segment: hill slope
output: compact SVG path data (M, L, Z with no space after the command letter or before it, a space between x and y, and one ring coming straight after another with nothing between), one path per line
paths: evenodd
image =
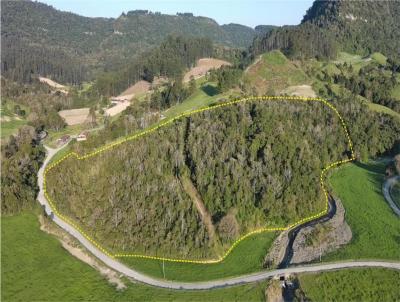
M299 26L288 26L269 32L262 38L255 41L254 46L257 52L275 49L281 49L286 54L297 57L308 57L312 56L327 57L335 57L338 50L365 55L378 51L392 58L400 58L400 7L396 1L381 1L377 2L363 1L315 1L312 6L307 12Z
M2 1L1 5L2 13L2 27L1 31L2 57L1 70L4 75L18 81L29 81L31 74L51 75L54 79L64 83L78 83L87 78L99 69L114 70L125 65L127 60L131 61L139 53L161 43L169 34L200 37L206 37L218 44L231 47L246 47L251 44L252 40L256 33L254 29L245 26L234 24L220 26L212 19L204 17L196 17L191 14L166 15L147 11L131 11L115 19L111 18L90 18L77 15L72 13L59 11L50 6L39 2L23 1Z

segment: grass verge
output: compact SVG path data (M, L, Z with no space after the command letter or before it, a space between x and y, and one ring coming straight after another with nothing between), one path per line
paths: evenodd
M163 279L165 274L165 279L169 280L190 281L202 281L229 277L261 271L263 261L277 234L273 232L266 232L249 237L239 243L227 257L222 262L213 264L204 264L182 263L163 261L135 258L120 258L121 261L137 270L152 276Z

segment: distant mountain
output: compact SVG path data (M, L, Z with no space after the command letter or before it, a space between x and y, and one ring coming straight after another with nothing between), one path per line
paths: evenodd
M166 15L159 13L153 13L146 10L139 10L123 13L117 18L90 18L77 15L72 13L59 11L48 5L39 2L23 1L6 1L1 1L1 10L2 26L1 31L2 53L1 68L3 75L19 81L29 81L33 74L49 75L55 79L64 83L78 83L89 78L98 71L116 70L135 58L140 53L160 44L169 34L209 38L217 44L230 47L244 48L250 46L256 34L255 29L237 24L220 25L212 19L204 17L196 17L189 13L179 13L175 15Z
M254 48L259 52L275 49L281 49L286 55L297 57L335 57L338 50L366 55L378 51L389 57L400 58L400 4L396 1L345 1L315 1L304 17L300 25L283 27L269 32L262 38L255 41Z

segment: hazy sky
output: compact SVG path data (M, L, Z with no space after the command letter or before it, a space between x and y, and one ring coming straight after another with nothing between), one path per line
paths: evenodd
M174 14L177 12L191 12L197 16L205 16L213 18L220 24L237 23L253 27L260 24L277 25L289 25L298 24L301 20L306 11L312 4L313 0L293 0L287 1L283 0L41 0L40 2L46 3L60 10L73 12L84 16L95 17L117 17L123 12L138 9L146 9L154 12L156 11L168 14Z

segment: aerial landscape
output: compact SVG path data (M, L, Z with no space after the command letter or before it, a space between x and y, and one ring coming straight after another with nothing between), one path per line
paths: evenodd
M236 0L206 1L126 1L4 0L1 4L1 301L400 301L400 6L398 1L242 1Z

